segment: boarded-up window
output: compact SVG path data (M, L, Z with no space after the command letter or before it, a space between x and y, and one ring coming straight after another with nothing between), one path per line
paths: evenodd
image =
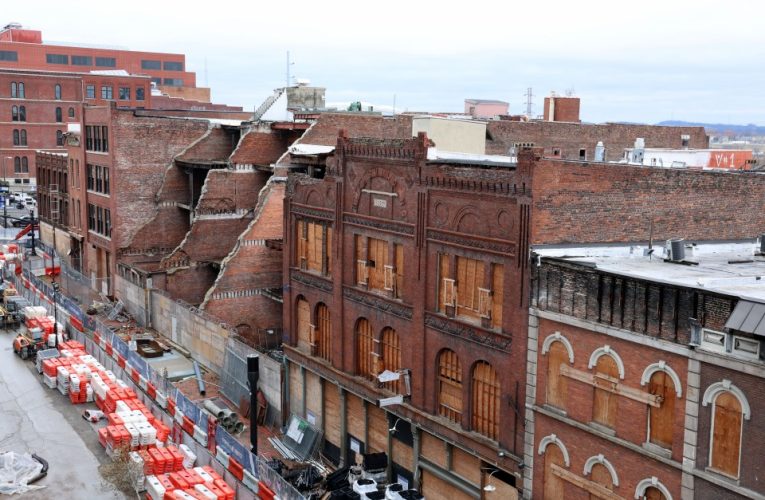
M614 488L612 476L606 466L600 463L595 463L592 467L590 475L593 482L609 490L613 491ZM598 500L602 497L591 493L589 498L592 500Z
M552 444L546 447L544 455L544 462L545 466L544 471L544 499L561 500L566 498L564 494L565 486L563 479L553 472L553 466L557 466L563 468L565 463L562 451L556 445Z
M331 325L330 312L328 308L325 304L321 303L317 305L316 313L317 323L317 334L316 339L318 356L326 360L330 360L331 352Z
M326 242L325 246L326 264L326 274L331 276L332 272L332 228L327 226L326 231Z
M616 362L611 356L604 355L599 357L595 369L595 383L593 409L593 420L598 423L613 428L615 427L618 407L618 397L613 390L618 381L618 368Z
M567 350L562 342L557 341L552 343L547 354L548 359L548 363L546 383L546 404L565 410L566 406L567 382L567 378L561 375L561 365L567 364L569 359Z
M297 222L297 232L296 265L302 269L324 274L329 274L331 270L331 263L329 259L331 252L331 241L328 237L331 233L331 229L323 224L299 220Z
M649 392L662 398L660 407L655 407L649 406L649 440L650 442L668 449L672 449L674 418L674 411L676 394L676 390L673 382L670 376L664 371L657 371L651 376L649 384Z
M360 318L357 323L356 332L357 358L357 374L365 377L371 380L374 378L374 372L376 355L374 348L374 340L370 323L364 318Z
M309 303L304 299L300 298L297 302L297 320L298 348L306 352L311 353L311 348L312 330Z
M354 238L355 242L356 264L356 283L362 285L366 285L368 281L367 259L366 252L366 238L356 234Z
M731 392L723 392L717 396L714 403L712 427L712 441L710 463L711 467L730 476L737 478L739 474L739 468L742 426L742 409L740 401Z
M438 287L437 292L438 298L438 311L443 312L445 311L445 305L453 305L454 289L454 281L450 279L449 266L449 256L446 254L438 254ZM445 280L449 280L448 286L449 290L445 290Z
M491 365L485 362L479 362L474 366L472 381L472 417L471 421L472 429L492 439L497 439L499 432L499 418L500 386L496 371Z
M456 261L457 265L456 283L457 291L457 314L473 318L479 318L480 293L479 289L484 286L484 263L481 261L464 257L457 257Z
M401 369L401 349L399 337L395 330L388 327L383 330L382 335L382 356L383 370L396 371ZM401 380L386 383L386 388L400 394L402 385Z
M438 396L439 414L454 422L460 423L462 412L462 374L461 365L458 356L452 350L445 350L440 353L438 362L439 372L439 381Z
M388 242L383 240L372 238L368 238L368 256L367 261L369 282L368 283L369 289L380 290L385 290L385 267L388 262Z

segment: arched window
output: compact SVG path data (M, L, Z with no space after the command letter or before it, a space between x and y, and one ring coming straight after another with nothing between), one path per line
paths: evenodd
M550 345L548 353L548 363L546 383L546 403L557 408L565 410L566 406L567 382L567 378L561 375L561 366L568 363L570 358L568 349L562 341L553 341Z
M18 93L17 97L20 98L25 98L25 87L23 82L19 82L18 85Z
M13 145L17 146L20 145L20 134L18 129L14 129L13 132Z
M739 477L743 415L741 402L733 393L725 391L718 394L713 401L711 438L713 443L710 447L710 467L735 478Z
M331 323L330 312L327 306L323 303L319 303L316 308L317 328L317 336L316 340L318 356L329 361L331 356Z
M460 423L462 412L462 371L460 361L456 353L448 349L444 349L439 355L438 360L439 379L438 377L438 410L440 415L445 417L454 422Z
M357 357L356 364L357 374L371 380L374 378L376 372L375 368L377 356L374 347L374 338L371 326L367 319L362 318L358 320L356 327L356 337Z
M18 157L14 157L14 173L21 173L21 158L17 156Z
M29 173L28 162L28 158L26 157L22 157L21 160L21 173Z
M61 130L57 130L56 133L56 142L57 146L63 146L63 133Z
M499 432L499 421L500 385L496 371L488 362L480 361L473 368L472 385L472 412L471 425L473 430L493 439L497 440Z
M556 469L559 471L570 466L570 462L568 452L562 441L554 434L541 438L538 451L539 455L544 455L544 480L543 497L553 499L561 499L565 498L566 485L560 475L556 473Z
M19 121L23 122L27 121L25 105L24 107L23 105L19 107Z
M13 107L12 105L12 121L19 121L19 116L18 107L14 105Z
M61 94L61 86L60 84L56 84L54 88L55 99L58 100L62 99Z
M614 486L610 472L604 464L600 463L597 463L592 466L590 477L593 482L608 490L613 491ZM594 494L590 494L590 500L596 500L602 497Z
M25 129L21 129L20 132L20 145L26 146L27 144L27 133Z
M11 98L16 98L18 97L18 93L17 88L18 90L17 83L15 82L11 82Z
M63 120L62 112L62 108L60 107L56 107L55 110L55 121L58 122L62 122Z
M296 304L297 316L297 322L296 326L297 330L297 347L306 352L310 353L311 337L312 328L310 314L310 307L308 302L304 298L299 297Z
M649 442L670 450L673 442L674 414L675 405L677 394L675 384L670 374L665 371L656 371L651 375L648 389L650 393L661 397L661 402L659 407L649 406L649 423L648 438Z
M381 340L382 348L382 356L383 370L388 370L394 372L401 369L401 350L399 336L393 328L387 327L382 332ZM401 380L386 383L387 388L395 392L400 393L401 384Z
M71 118L75 118L75 110L73 107L69 107L68 110L68 117Z
M652 477L641 480L637 485L634 497L635 499L646 500L672 500L672 496L666 486L659 481L657 477Z
M618 395L610 389L619 380L619 369L614 357L607 355L602 355L597 360L595 367L595 380L596 386L594 390L593 413L593 421L611 428L615 427L618 408Z

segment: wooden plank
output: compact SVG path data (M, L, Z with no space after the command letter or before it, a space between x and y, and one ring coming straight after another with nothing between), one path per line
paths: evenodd
M289 376L290 407L290 411L298 415L301 415L303 404L303 393L302 378L300 375L300 366L295 363L290 363Z
M305 299L299 299L297 307L298 348L308 353L311 353L311 330L312 330L310 314L310 305Z
M481 480L480 460L476 457L454 446L453 449L452 470L457 474L476 485L479 485Z
M408 446L397 439L393 439L392 459L401 466L410 471L413 469L413 454L412 447Z
M423 431L421 434L421 455L429 461L440 466L445 469L447 468L446 451L446 443L433 435Z
M368 424L368 433L369 439L368 448L370 452L387 452L387 441L389 425L387 419L386 412L382 409L372 404L367 404Z
M493 264L492 289L493 294L492 299L492 315L491 320L493 328L501 328L502 326L504 290L504 266L500 264Z
M593 404L593 421L597 422L612 428L616 427L618 407L618 396L612 389L614 384L613 380L618 380L619 371L614 359L609 356L602 356L598 359L595 369L595 374L594 378L595 386Z
M657 408L651 407L649 416L650 442L668 449L672 449L674 424L674 411L676 396L676 391L673 381L665 371L659 371L652 374L649 384L649 392L654 395L659 396L662 400L661 405Z
M716 399L714 405L713 436L711 467L728 475L735 478L739 476L739 465L741 438L742 412L740 403L732 393L725 392L719 395Z
M312 413L316 418L316 426L321 429L322 427L321 408L322 404L321 397L321 378L316 374L307 370L306 371L306 409Z
M605 390L654 407L660 407L660 397L643 391L626 386L620 382L618 378L608 377L573 368L566 364L563 364L560 369L563 376L597 387L602 390Z
M553 474L567 482L588 492L597 498L600 498L606 500L625 500L625 499L599 484L588 480L556 464L551 464L550 466Z
M546 386L546 403L555 407L566 410L566 397L568 389L567 378L561 375L561 366L568 366L569 360L568 352L563 343L557 341L552 343L547 354L548 362Z
M329 382L324 381L324 415L325 421L324 430L326 439L336 446L342 447L340 432L340 409L338 387Z
M405 274L404 263L404 247L400 244L395 244L395 279L394 294L396 298L402 298L402 294L404 289L404 278Z
M346 398L347 420L348 432L357 438L358 440L363 441L365 434L365 427L363 403L362 399L351 393L347 393Z
M429 500L452 500L468 498L462 490L451 484L441 479L428 471L423 470L421 477L421 491L424 497Z

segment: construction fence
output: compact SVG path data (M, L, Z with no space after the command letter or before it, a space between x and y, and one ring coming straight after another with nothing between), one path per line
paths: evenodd
M59 293L56 298L58 321L65 326L71 337L85 345L87 351L118 377L128 383L153 414L171 428L176 442L187 444L196 455L200 465L210 465L230 484L235 485L236 498L245 500L278 497L284 500L295 500L305 498L287 482L263 460L252 454L246 446L240 443L221 426L212 426L208 415L170 384L164 376L153 369L115 333L97 319L83 313L74 301ZM19 276L10 268L5 268L5 278L16 285L17 291L35 305L43 306L53 316L53 290L51 286L25 270ZM167 396L164 406L160 404L159 398L152 399L146 390L148 382ZM180 416L189 418L193 423L193 429L182 428ZM244 473L241 479L233 475L237 468L230 465L235 462L240 465Z

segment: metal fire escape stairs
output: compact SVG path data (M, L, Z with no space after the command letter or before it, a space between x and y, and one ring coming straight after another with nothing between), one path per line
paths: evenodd
M274 93L266 99L254 113L251 121L259 121L262 117L281 96L285 92L286 88L279 88L274 90Z

